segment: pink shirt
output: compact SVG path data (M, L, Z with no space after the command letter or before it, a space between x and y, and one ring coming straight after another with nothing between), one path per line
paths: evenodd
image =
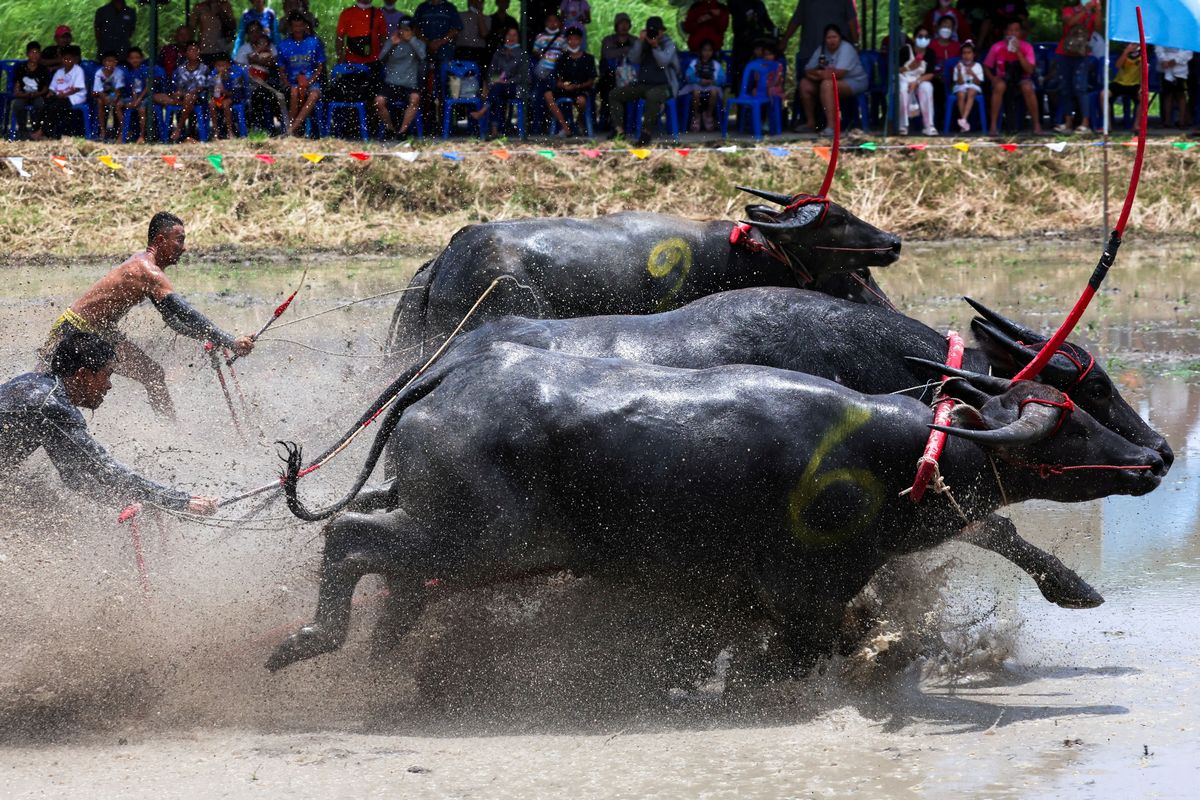
M984 66L997 72L997 62L1018 62L1018 53L1008 51L1006 39L993 44L983 62ZM1026 61L1031 64L1035 63L1035 53L1031 44L1021 39L1018 43L1019 50L1025 55ZM1001 72L1007 68L1007 63L1001 68Z

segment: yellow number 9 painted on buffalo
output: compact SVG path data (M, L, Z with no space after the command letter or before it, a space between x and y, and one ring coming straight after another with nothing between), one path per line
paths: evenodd
M836 446L864 425L870 418L870 413L862 408L850 406L841 421L823 436L796 486L788 495L788 513L792 534L804 544L815 547L829 547L858 532L875 517L884 495L882 482L868 470L860 468L839 468L817 475L823 461ZM812 527L803 516L823 492L838 483L847 483L859 489L865 496L865 501L859 509L846 509L851 520L840 526L825 528Z
M660 242L653 247L647 261L647 272L652 278L661 279L675 273L677 278L666 294L659 299L655 307L655 311L664 311L674 306L674 299L681 289L693 265L693 256L691 247L687 241L677 236Z

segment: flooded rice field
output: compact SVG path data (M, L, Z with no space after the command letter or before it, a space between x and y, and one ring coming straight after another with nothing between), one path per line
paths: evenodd
M1024 573L995 555L955 543L903 564L889 593L888 623L861 653L828 662L813 676L722 700L721 622L700 638L717 646L683 658L712 663L708 681L682 686L663 664L680 635L709 623L649 589L618 589L566 574L456 595L434 604L392 663L371 663L366 639L381 587L370 578L360 586L352 638L342 650L270 676L261 666L274 644L312 612L321 542L318 525L301 525L281 504L233 506L204 523L148 516L139 521L151 591L141 591L128 526L66 489L43 454L0 476L0 793L1 797L592 797L1192 797L1200 774L1200 320L1191 294L1195 248L1128 243L1077 337L1097 352L1131 404L1173 445L1176 463L1155 493L1082 504L1027 503L1007 510L1023 534L1080 573L1106 598L1098 609L1069 611L1047 603ZM392 378L382 353L396 293L311 318L322 310L403 287L420 259L314 260L296 304L239 368L231 399L244 423L239 436L214 375L191 340L174 338L149 307L132 312L125 331L164 365L179 415L174 423L152 414L140 387L121 379L88 423L97 437L146 476L223 497L271 480L279 470L274 441L287 438L323 450ZM1100 245L964 243L913 245L878 280L900 308L936 327L966 330L971 316L962 293L1049 333L1089 276ZM173 273L177 288L228 330L255 331L299 280L304 264L280 261L204 263L187 258ZM54 317L111 264L2 269L0 358L6 378L27 370ZM332 498L346 489L367 448L359 443L310 482L305 496Z

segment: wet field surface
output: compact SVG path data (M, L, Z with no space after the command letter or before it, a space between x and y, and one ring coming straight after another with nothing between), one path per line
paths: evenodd
M379 586L364 580L352 639L342 651L270 676L260 666L275 642L312 612L320 527L298 523L277 503L243 523L253 503L205 523L148 517L140 522L152 591L140 591L128 527L117 526L115 512L70 495L41 454L0 479L0 592L6 617L0 635L0 797L486 797L575 796L732 797L1193 797L1200 774L1200 494L1200 321L1189 286L1196 249L1189 245L1153 246L1129 242L1077 338L1097 351L1129 401L1172 443L1177 461L1159 489L1147 496L1073 505L1027 503L1009 510L1022 534L1086 577L1107 600L1096 610L1066 610L1046 603L1025 575L994 554L950 544L910 565L931 580L897 615L895 652L915 629L936 630L937 649L888 669L885 657L836 664L806 681L771 687L737 705L643 681L657 641L634 630L672 618L639 610L638 599L576 579L451 597L435 607L392 668L370 667L365 640ZM305 288L288 314L237 371L245 408L231 385L245 440L234 430L220 388L192 341L169 336L151 309L133 311L126 332L166 367L179 421L155 418L138 387L120 379L89 425L121 458L152 478L223 496L270 481L278 469L274 440L301 440L314 452L339 435L391 377L380 356L396 294L306 320L302 318L348 301L404 287L418 259L312 262ZM1047 333L1078 294L1095 261L1100 245L966 243L907 246L902 260L878 278L900 308L938 328L968 329L970 314L961 293ZM301 278L299 262L205 263L189 260L175 271L176 287L228 329L254 331ZM57 313L104 271L99 265L2 270L0 361L7 377L24 371ZM366 448L358 444L304 491L330 499L346 488Z

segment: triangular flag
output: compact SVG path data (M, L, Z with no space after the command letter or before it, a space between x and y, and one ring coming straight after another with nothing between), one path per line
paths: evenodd
M961 152L966 153L969 151L970 147L969 143L963 142L956 142L951 146L955 149Z
M165 155L161 157L167 165L177 170L183 169L183 165L178 161L178 157L173 155Z
M639 159L644 159L648 157L651 152L649 149L641 148L634 148L629 151L632 155Z
M1003 143L998 146L1003 150L1010 153L1014 152L1018 149L1018 145L1014 143Z
M1136 140L1131 139L1123 142L1122 141L1122 145L1128 147L1134 147L1138 144Z
M210 154L206 158L218 174L226 174L223 164L223 156L219 154Z
M547 159L552 159L556 158L556 153L552 150L547 149L543 150L539 150L537 154Z
M690 153L690 148L676 148L675 152L682 157L687 157Z
M113 170L117 170L122 169L122 166L116 162L113 156L109 155L99 155L97 158L101 163Z
M786 157L790 155L790 152L788 148L771 146L772 147L767 147L767 152L776 157Z
M441 154L443 158L453 161L462 161L464 157L456 151L443 151Z
M860 149L868 150L873 151L877 150L878 145L874 142L868 141L860 144Z
M32 176L24 167L24 158L22 157L11 156L6 159L20 177L27 178Z
M314 165L319 163L326 157L322 154L316 153L301 153L302 157L309 161Z
M828 164L831 160L832 151L830 146L813 146L813 152L826 163Z
M594 149L581 149L580 153L586 157L594 159L599 158L601 154L600 150Z
M415 161L419 156L419 152L413 151L408 152L396 152L395 155L400 158L410 163Z
M276 162L273 156L266 154L255 154L255 158L269 165L272 165Z
M364 162L370 160L370 155L366 153L358 152L351 152L347 154L353 159Z
M920 151L924 151L928 147L927 143L914 143L908 145L908 148L913 150Z
M1196 146L1196 144L1192 142L1175 142L1172 146L1183 151L1186 151Z
M510 153L505 149L493 149L490 154L497 158L501 160L508 160L510 157Z
M1052 151L1058 153L1060 153L1064 151L1066 147L1066 142L1054 142L1052 143L1047 143L1046 147Z
M735 153L738 151L738 147L735 145L729 145L716 148L716 152L729 153Z
M73 175L73 171L69 166L67 157L61 156L52 156L51 158L54 164L59 167L62 172L67 175Z

